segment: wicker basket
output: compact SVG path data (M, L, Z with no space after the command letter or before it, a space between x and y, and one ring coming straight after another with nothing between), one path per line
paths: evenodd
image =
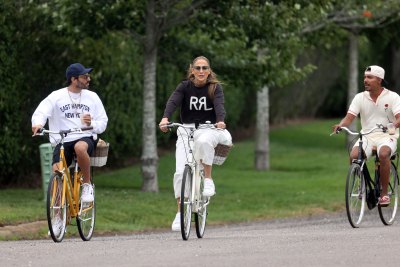
M109 143L107 143L104 141L100 139L90 159L91 166L98 167L102 167L102 166L106 165L108 155L109 147Z
M215 153L214 157L213 164L218 165L222 165L226 159L232 147L232 145L228 145L218 144L215 148Z

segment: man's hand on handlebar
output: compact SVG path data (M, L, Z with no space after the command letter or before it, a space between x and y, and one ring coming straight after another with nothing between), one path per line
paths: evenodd
M332 134L338 134L341 130L341 125L337 124L337 125L332 126L333 131Z
M40 125L36 125L32 126L32 128L33 136L37 135L38 131L40 134L40 129L44 128L43 127L43 126L39 124Z

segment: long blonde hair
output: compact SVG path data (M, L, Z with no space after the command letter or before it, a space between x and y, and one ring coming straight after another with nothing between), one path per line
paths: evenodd
M210 73L207 78L207 82L209 83L208 92L209 97L213 100L217 84L221 84L221 83L217 78L217 76L213 71L210 65L210 61L204 56L199 56L195 58L189 66L189 67L187 71L187 79L193 82L194 82L195 77L193 73L192 74L192 69L196 62L201 59L205 60L210 68Z

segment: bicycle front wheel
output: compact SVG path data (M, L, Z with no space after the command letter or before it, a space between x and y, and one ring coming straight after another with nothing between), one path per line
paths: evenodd
M95 225L95 199L94 197L94 201L90 203L84 203L80 202L80 211L76 219L78 230L80 236L83 241L89 241L91 238L93 234ZM95 189L93 184L93 195L95 198Z
M353 163L350 167L348 173L346 184L346 197L345 195L346 203L346 207L347 215L349 222L353 228L358 228L363 218L365 209L366 199L366 183L360 165Z
M180 202L181 229L181 232L183 240L188 240L190 233L191 224L192 210L192 193L193 175L190 166L186 165L184 171L182 179L181 195Z
M47 218L49 230L51 236L54 242L61 242L64 238L66 226L66 213L67 209L66 198L62 204L63 188L63 179L61 175L55 173L51 176L48 187L46 207L47 207Z
M204 235L206 225L207 211L207 207L209 199L209 197L205 197L202 193L204 188L204 177L201 177L200 184L200 198L198 207L199 207L198 211L194 214L195 219L196 233L198 238L202 238Z
M395 219L396 214L398 205L399 189L398 190L399 181L397 173L395 166L391 163L389 180L388 189L388 195L390 198L390 203L389 205L384 207L379 205L378 206L379 214L382 222L386 225L392 225Z

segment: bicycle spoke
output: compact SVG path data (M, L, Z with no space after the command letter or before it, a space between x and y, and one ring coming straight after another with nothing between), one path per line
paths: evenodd
M399 194L398 190L398 185L399 181L398 180L397 171L395 167L392 162L390 172L388 188L388 195L390 198L390 203L387 207L378 206L379 213L381 220L385 225L390 225L394 223L395 217L397 213L398 203L398 194Z
M181 216L181 229L182 239L184 240L188 240L190 233L191 222L192 212L192 193L193 175L190 166L187 165L184 170L182 179L181 194L180 210Z
M352 164L350 168L346 183L346 206L347 216L350 223L354 228L359 227L363 217L364 213L365 206L366 196L365 184L363 176L361 175L360 166L357 164Z
M65 234L66 222L66 203L62 203L62 198L63 190L62 192L63 185L63 181L61 177L57 174L53 174L49 181L46 206L47 204L47 218L48 222L49 232L54 242L61 242Z

